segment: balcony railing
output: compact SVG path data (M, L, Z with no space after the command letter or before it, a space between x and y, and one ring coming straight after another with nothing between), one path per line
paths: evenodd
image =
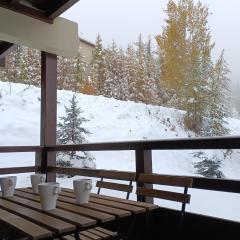
M54 152L63 151L110 151L133 150L135 151L135 167L137 176L141 173L152 173L152 150L177 150L208 149L240 149L240 137L218 137L214 138L174 139L147 141L138 141L116 142L94 143L74 145L39 146L4 146L0 147L0 153L34 152L41 156L41 166L32 166L9 168L0 168L0 174L13 174L31 172L40 171L48 174L51 173L61 173L97 177L99 177L98 170L92 169L65 168L48 165L48 155ZM240 180L220 179L200 177L193 177L193 188L227 192L240 193ZM141 186L141 183L137 181L137 186Z

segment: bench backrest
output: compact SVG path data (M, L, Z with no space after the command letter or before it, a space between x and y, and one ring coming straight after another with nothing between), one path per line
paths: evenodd
M155 174L140 174L138 180L138 181L143 183L143 187L138 187L137 190L137 195L156 198L159 198L167 200L174 201L182 203L182 215L185 211L185 208L186 204L190 203L190 197L191 197L188 193L188 188L193 186L192 185L193 180L192 178L176 176L172 176ZM147 188L147 184L154 184L172 186L178 187L182 187L184 188L184 192L182 193L170 191L154 189L151 189Z
M132 182L135 181L136 177L136 174L132 172L113 171L107 170L100 170L99 173L100 178L101 176L101 180L96 182L96 187L98 187L98 194L100 194L101 187L102 188L114 190L125 192L127 193L126 198L127 199L128 199L131 192L132 192L133 188ZM120 180L127 181L128 183L129 184L118 183L106 181L103 180L105 179Z

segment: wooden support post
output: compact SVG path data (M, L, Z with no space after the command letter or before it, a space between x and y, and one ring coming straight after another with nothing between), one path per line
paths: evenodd
M152 151L150 150L137 149L135 152L136 169L137 181L136 180L137 187L142 187L143 185L144 184L138 181L138 177L140 173L152 173ZM137 196L137 200L139 201L143 200L142 201L150 203L153 203L153 198L149 197L143 197ZM153 186L152 184L148 184L147 187L151 189L153 188Z
M5 58L0 58L0 67L5 67Z
M41 113L40 142L41 146L52 145L56 145L56 136L57 114L57 56L53 54L42 52L41 55ZM42 172L47 173L47 166L56 166L56 156L55 152L47 152L44 149L40 158L36 158L36 165L39 166ZM47 177L47 181L56 181L56 173L49 173Z

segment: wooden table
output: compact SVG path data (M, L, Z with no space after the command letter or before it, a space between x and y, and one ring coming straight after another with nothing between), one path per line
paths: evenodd
M117 198L92 193L90 197L89 203L78 205L75 202L74 190L63 188L58 198L56 210L44 211L41 208L40 199L38 195L33 193L31 188L21 188L15 190L15 194L14 197L4 198L0 196L0 221L5 223L29 236L30 239L49 239L74 233L86 229L100 225L107 222L113 222L119 219L136 215L158 208L156 205Z

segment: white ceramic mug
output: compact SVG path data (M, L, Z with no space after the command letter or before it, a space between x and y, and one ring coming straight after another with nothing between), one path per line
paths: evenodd
M39 193L38 188L38 184L43 183L46 181L46 174L34 174L32 175L31 176L31 181L32 189L34 193Z
M17 178L16 176L5 176L7 177L2 177L0 178L0 182L2 194L3 197L10 197L14 195L14 190L16 186Z
M59 183L53 182L48 182L46 183L42 183L38 184L38 187L42 209L47 211L52 210L56 208L56 204L58 196L58 195L60 192L60 188Z
M90 179L78 179L73 181L73 186L76 198L76 203L79 204L88 203L91 189L92 189L92 180Z

